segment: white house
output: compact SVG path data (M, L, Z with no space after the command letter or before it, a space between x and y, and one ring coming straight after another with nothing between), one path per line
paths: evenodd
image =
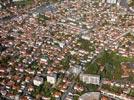
M62 49L64 47L65 43L59 42L59 45Z

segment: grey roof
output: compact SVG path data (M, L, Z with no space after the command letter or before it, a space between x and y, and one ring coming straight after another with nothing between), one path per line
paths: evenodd
M86 93L79 97L79 100L100 100L100 92L90 92Z
M33 9L32 13L40 13L40 14L44 13L48 11L55 12L56 11L56 7L53 5L51 4L47 5L49 4L44 4L38 7L34 10Z
M126 8L128 8L128 0L119 0L121 6L122 6Z

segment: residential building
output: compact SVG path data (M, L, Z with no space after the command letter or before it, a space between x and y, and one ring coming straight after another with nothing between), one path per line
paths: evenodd
M33 81L34 85L39 86L42 84L43 84L43 78L38 76L36 76Z
M106 0L107 3L116 4L117 2L117 0Z
M52 83L50 84L55 84L57 79L57 74L52 73L52 74L47 75L47 82Z
M103 3L107 2L105 3L116 4L117 2L117 0L102 0Z
M89 84L101 85L100 84L100 75L96 75L86 74L80 74L80 80L81 80L86 83Z
M82 66L76 65L78 66L71 67L69 70L70 72L76 75L78 75L82 70Z

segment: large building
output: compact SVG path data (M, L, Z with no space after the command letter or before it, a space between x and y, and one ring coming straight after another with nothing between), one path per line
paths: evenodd
M106 0L108 4L109 3L116 4L117 2L117 0Z
M128 0L118 0L118 3L117 4L123 7L128 8Z
M102 0L103 3L114 4L118 4L116 5L122 6L126 8L128 8L128 0Z
M79 97L79 100L100 100L100 92L88 92L90 93L86 93Z
M116 4L118 0L102 0L103 4L104 3Z
M101 85L100 84L100 76L98 75L84 74L80 74L80 80L81 80L86 83L89 84Z
M57 79L57 74L51 74L47 75L47 82L49 82L51 84L55 84Z

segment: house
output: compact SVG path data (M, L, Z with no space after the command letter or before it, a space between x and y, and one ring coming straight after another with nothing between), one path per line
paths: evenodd
M77 53L73 50L69 52L72 54L70 55L73 55Z
M11 94L12 93L7 93L6 96L7 97L11 99L12 100L14 100L15 95Z
M59 42L59 45L62 49L64 47L65 43Z
M48 59L48 56L46 55L44 55L40 60L41 63L47 63Z
M33 81L34 85L39 86L42 84L43 84L43 78L38 76L36 76Z
M50 98L48 97L43 96L42 99L43 100L50 100Z
M0 68L0 72L2 73L6 72L6 69L4 68Z
M123 77L129 77L129 76L131 72L134 73L134 63L126 62L121 64L123 72L122 78Z
M74 100L72 95L68 95L66 98L66 100Z
M16 100L19 100L19 95L17 95L13 98Z
M62 83L58 86L60 91L63 92L65 92L66 91L68 87L68 83L66 82L67 83Z
M53 73L51 75L50 73L47 77L47 82L52 83L50 84L55 84L57 79L57 74Z
M82 37L81 38L85 40L90 40L90 37L86 35L82 35Z
M102 100L108 100L110 99L106 96L102 96L101 99Z
M4 90L0 90L0 92L4 97L7 93L7 91L3 89Z
M86 74L80 74L80 80L81 80L86 83L89 84L101 85L100 84L100 75L96 75Z
M81 92L85 89L83 87L77 84L74 86L74 90L76 90L80 92Z
M61 96L61 92L56 92L53 94L55 98L59 98Z

